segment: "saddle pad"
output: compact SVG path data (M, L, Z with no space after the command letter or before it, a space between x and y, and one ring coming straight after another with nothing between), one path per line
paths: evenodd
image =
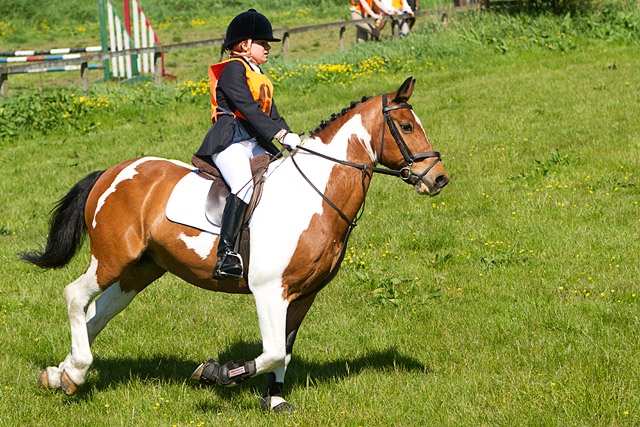
M220 234L220 226L209 221L205 213L205 207L207 196L213 181L204 179L198 176L194 170L184 177L177 183L172 192L167 203L166 212L166 216L170 221L185 225L215 234Z

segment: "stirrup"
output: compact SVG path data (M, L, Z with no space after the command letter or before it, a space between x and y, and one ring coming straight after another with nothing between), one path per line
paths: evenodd
M243 278L244 267L242 258L238 252L228 251L217 263L213 273L212 278L217 279L236 279L238 280Z

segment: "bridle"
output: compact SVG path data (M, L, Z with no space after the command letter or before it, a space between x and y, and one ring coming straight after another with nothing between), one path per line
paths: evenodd
M388 106L387 101L387 94L382 96L382 112L388 127L403 157L404 161L400 169L390 169L354 163L335 158L299 145L290 157L295 167L316 192L322 197L324 201L332 207L347 223L351 229L355 226L364 209L364 202L362 208L356 218L352 221L312 183L300 168L295 160L295 154L298 149L314 155L334 162L340 164L353 167L362 171L362 177L363 193L365 190L365 179L375 173L396 176L413 185L417 184L441 159L440 153L436 151L420 152L414 155L407 145L391 117L390 112L395 110L407 108L412 109L412 105L405 103L399 104L392 106ZM436 158L422 174L417 174L412 171L412 167L414 163L422 161L429 158ZM383 125L378 156L376 162L381 163L384 146L384 141L385 129ZM348 231L347 236L351 233Z
M366 178L371 178L372 173L379 173L388 175L397 176L413 185L423 178L441 159L440 153L435 151L421 152L414 155L402 137L391 117L390 112L399 109L407 108L412 109L410 104L404 103L388 107L387 102L387 93L382 98L382 112L391 133L404 159L401 169L389 169L366 165L353 163L331 157L299 145L289 157L300 174L328 205L332 207L347 224L347 230L344 237L341 252L338 260L328 273L317 289L324 287L336 274L345 255L349 237L365 209L365 201L355 218L351 220L321 191L316 187L300 168L295 159L296 152L300 150L342 165L350 166L362 171L362 185L363 195L366 191L365 182ZM421 174L417 174L412 171L413 164L428 158L435 158L432 164ZM382 125L382 133L377 163L381 163L384 144L384 137L385 129ZM305 298L314 292L310 292L299 298Z
M387 96L382 96L382 109L383 115L391 133L404 159L403 167L397 171L391 170L386 172L395 172L391 174L398 176L413 185L420 181L441 159L440 153L435 151L424 152L420 152L414 155L409 148L391 117L390 112L395 110L407 108L412 109L412 105L405 103L399 104L392 106L387 106ZM418 175L411 170L414 163L427 159L428 158L435 158L431 165ZM379 153L378 163L381 163L384 146L384 129L383 127L381 138Z

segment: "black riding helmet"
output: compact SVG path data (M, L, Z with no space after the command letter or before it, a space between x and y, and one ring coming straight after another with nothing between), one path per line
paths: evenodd
M282 40L274 38L271 24L267 18L254 9L250 9L246 12L241 13L232 20L227 29L224 43L223 50L230 48L234 44L241 41L249 39L256 40L263 40L271 42L278 42Z

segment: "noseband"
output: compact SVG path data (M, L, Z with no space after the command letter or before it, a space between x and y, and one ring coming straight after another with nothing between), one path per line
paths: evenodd
M402 137L390 115L390 111L407 108L412 109L411 105L406 103L390 106L387 105L387 96L382 96L382 112L391 133L404 159L403 167L398 171L397 175L407 182L413 185L417 184L441 159L440 153L435 151L423 152L412 154L408 146ZM418 175L411 170L414 163L427 159L428 158L436 158L433 162L425 171ZM385 133L383 127L382 131L380 147L378 156L378 163L382 163L382 155L384 147L384 137Z

